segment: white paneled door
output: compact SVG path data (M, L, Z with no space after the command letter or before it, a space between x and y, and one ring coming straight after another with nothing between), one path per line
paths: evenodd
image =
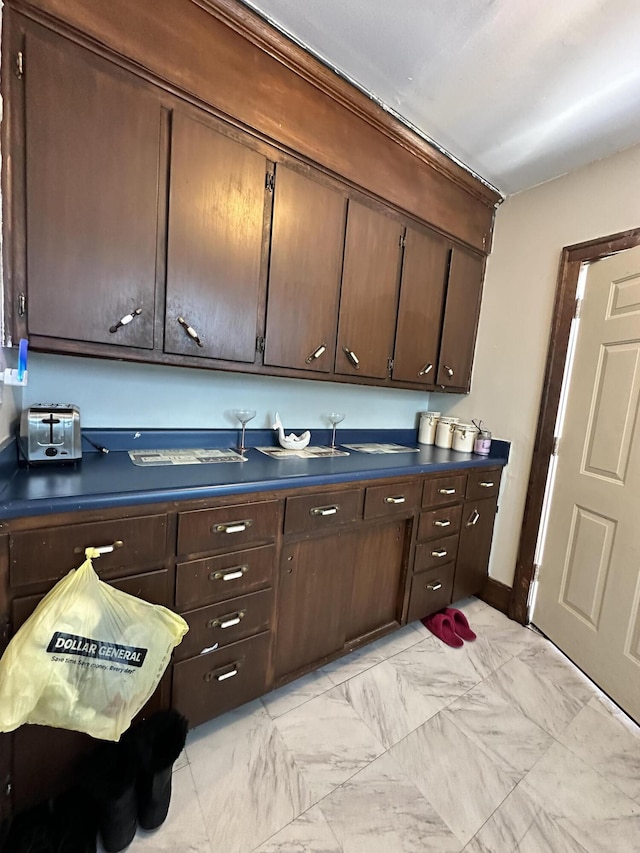
M622 707L638 721L640 717L640 420L638 416L640 392L640 246L591 264L588 271L563 426L558 448L556 475L550 502L548 528L543 550L533 622Z

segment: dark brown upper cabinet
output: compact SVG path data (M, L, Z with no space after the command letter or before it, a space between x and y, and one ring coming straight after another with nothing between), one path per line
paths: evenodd
M455 246L452 252L446 298L442 338L436 383L444 389L465 392L469 390L480 306L484 268L484 257Z
M136 74L120 53L69 40L52 19L43 25L8 5L4 63L10 71L1 78L8 117L3 125L8 148L4 158L7 336L28 338L33 349L363 384L466 393L469 389L484 270L483 252L453 242L460 233L439 234L392 202L368 196L364 187L299 158L281 142L223 117L210 102L199 108L181 94L179 82Z
M266 181L268 162L263 155L221 133L206 121L176 111L172 120L167 263L165 352L231 361L253 363L256 357L256 337L261 327L263 304L262 272L266 241L265 227L267 198Z
M334 372L351 376L384 379L389 377L391 360L393 355L398 299L401 241L403 227L400 223L357 202L349 200L338 332Z
M345 195L282 165L277 165L275 176L275 192L272 228L264 361L266 365L328 373L333 371L347 204Z
M437 371L443 309L449 264L450 250L448 241L438 235L408 227L406 231L392 377L396 380L422 384L431 388L435 384Z
M154 311L155 307L161 104L129 75L82 48L62 40L27 32L25 45L29 71L24 73L26 113L25 118L27 330L32 342L56 349L49 339L107 344L150 349L154 346Z

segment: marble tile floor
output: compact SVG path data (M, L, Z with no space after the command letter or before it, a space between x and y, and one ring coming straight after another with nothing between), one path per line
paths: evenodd
M543 637L514 623L476 598L460 603L479 639L457 650L443 645L418 622L281 689L190 732L185 751L174 767L174 792L167 822L155 833L139 831L129 850L133 853L357 853L600 853L640 852L640 729Z

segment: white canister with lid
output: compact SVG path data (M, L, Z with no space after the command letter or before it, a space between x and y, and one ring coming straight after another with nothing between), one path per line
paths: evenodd
M441 448L447 449L451 449L452 443L454 425L459 422L459 418L455 417L444 416L439 419L436 430L435 445Z
M418 437L418 443L426 445L434 445L437 424L440 416L440 412L420 412L420 419Z
M474 449L475 438L478 432L477 428L473 424L457 423L454 427L452 438L452 447L455 451L471 453Z

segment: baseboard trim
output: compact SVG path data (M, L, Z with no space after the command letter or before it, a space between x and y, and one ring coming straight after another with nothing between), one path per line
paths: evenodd
M483 601L508 616L509 601L511 594L511 587L504 584L491 578L488 578L482 591L478 597Z

